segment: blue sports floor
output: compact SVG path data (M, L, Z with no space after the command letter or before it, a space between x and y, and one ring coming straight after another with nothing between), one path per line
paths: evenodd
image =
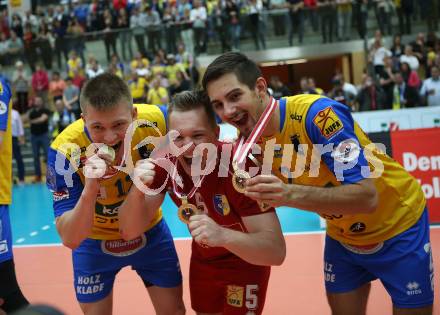
M59 244L60 240L57 234L54 224L54 217L52 207L52 198L51 194L44 184L30 184L20 187L14 185L13 194L13 200L10 211L13 235L14 241L14 245L36 245ZM277 210L284 233L301 233L321 230L319 217L313 213L282 207ZM171 229L174 238L186 238L190 236L185 225L181 223L176 214L177 209L171 199L167 196L163 205L164 216Z

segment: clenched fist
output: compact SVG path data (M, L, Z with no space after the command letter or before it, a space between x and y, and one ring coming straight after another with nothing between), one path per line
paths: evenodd
M155 172L154 170L155 166L151 159L146 159L144 160L140 160L137 162L133 173L135 182L139 181L143 184L147 186L151 185L152 184L154 180Z

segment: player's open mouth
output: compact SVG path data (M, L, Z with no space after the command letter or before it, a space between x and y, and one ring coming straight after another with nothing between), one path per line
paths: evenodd
M114 145L110 146L111 147L115 150L116 153L121 146L122 142L121 140L120 142L119 142Z
M239 127L242 126L244 126L247 122L249 115L245 112L241 112L243 113L238 114L232 119L231 120L232 123Z

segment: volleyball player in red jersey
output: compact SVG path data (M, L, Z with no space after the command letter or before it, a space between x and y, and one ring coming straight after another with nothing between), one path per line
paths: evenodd
M177 158L176 165L177 174L182 178L183 186L179 185L172 174L167 174L163 169L153 165L150 159L137 164L135 172L142 173L142 181L150 188L155 189L162 186L167 181L166 188L161 192L162 198L167 190L175 203L179 206L183 203L181 198L185 198L187 203L197 207L196 214L190 217L188 227L193 237L190 270L190 288L192 308L199 314L261 314L264 306L271 265L280 265L284 260L286 253L285 241L274 208L262 209L258 203L238 192L232 184L232 170L230 155L225 159L221 155L232 148L232 144L226 144L218 141L219 128L216 124L214 114L209 104L201 93L186 91L175 96L168 109L169 130L177 130L179 134L174 143L179 148L189 145L188 149ZM136 226L142 227L144 216L133 211L128 213L133 207L126 206L120 216L120 225L135 237L142 229L136 230ZM193 160L198 158L202 169L208 171L206 176L194 173L198 162ZM202 144L218 150L212 155L208 154L197 145ZM146 198L157 198L157 196L146 196ZM129 226L127 217L133 224Z

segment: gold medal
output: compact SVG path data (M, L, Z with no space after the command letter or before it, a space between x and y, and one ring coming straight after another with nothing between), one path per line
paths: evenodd
M189 220L191 216L197 214L199 211L197 207L193 204L189 203L188 204L187 197L182 197L182 203L180 207L178 209L178 214L179 218L183 223L188 224L189 224Z
M240 193L244 193L245 191L245 184L246 180L250 179L250 177L249 173L243 170L237 169L235 169L234 172L232 180L233 187L234 187L236 191Z

